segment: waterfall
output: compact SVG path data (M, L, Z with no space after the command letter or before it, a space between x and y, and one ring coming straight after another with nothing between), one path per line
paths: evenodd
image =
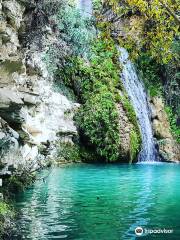
M146 162L144 161L153 162L158 160L158 154L155 145L154 141L152 128L151 123L151 113L150 111L146 93L144 87L142 83L139 79L136 72L135 68L131 62L128 58L128 52L123 48L118 48L120 55L119 59L123 67L121 75L122 81L131 102L133 106L138 120L142 138L142 148L138 158L138 162ZM77 0L77 6L81 12L83 16L90 17L92 14L92 0Z
M122 65L123 69L122 68L121 78L130 100L133 106L138 120L142 138L142 148L138 158L139 163L140 162L150 162L157 161L158 157L158 155L157 150L156 150L154 141L152 128L151 123L151 114L148 101L147 99L147 95L144 87L142 83L139 79L136 72L135 68L131 61L128 58L128 52L123 48L118 48L120 55L119 60Z

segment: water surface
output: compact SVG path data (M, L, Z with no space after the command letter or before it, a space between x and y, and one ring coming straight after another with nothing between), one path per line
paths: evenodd
M45 182L41 180L37 181L32 188L17 196L17 202L15 207L20 211L20 216L18 222L22 239L45 240L51 239L94 240L123 240L136 239L134 232L135 227L140 226L150 229L159 228L173 229L175 233L171 234L142 236L141 239L180 239L180 166L175 164L167 164L147 165L143 164L131 165L95 165L82 164L78 165L71 165L53 169L50 173ZM48 173L46 170L39 177ZM17 239L21 239L19 235Z

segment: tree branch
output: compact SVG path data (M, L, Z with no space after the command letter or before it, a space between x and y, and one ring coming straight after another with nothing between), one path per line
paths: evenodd
M168 5L161 0L159 0L159 1L165 9L166 9L170 16L172 16L179 25L180 25L180 19Z

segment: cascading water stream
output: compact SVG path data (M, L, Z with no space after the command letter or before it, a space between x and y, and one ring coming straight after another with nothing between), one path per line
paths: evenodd
M128 52L123 48L118 47L118 48L120 55L119 59L121 64L123 68L121 75L122 81L125 88L132 104L134 108L139 124L142 138L142 147L138 160L140 162L150 162L157 161L158 157L157 149L155 147L150 117L151 119L151 113L150 111L146 92L142 83L139 79L136 72L135 68L131 61L128 58Z

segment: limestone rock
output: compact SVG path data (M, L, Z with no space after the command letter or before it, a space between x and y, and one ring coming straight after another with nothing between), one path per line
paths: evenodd
M180 146L174 139L170 139L169 138L165 139L161 140L163 141L159 141L160 153L164 160L167 161L165 160L176 162L176 161L180 161Z
M21 107L23 105L23 101L22 100L18 95L17 93L12 90L7 89L5 88L1 88L0 91L0 109L7 108L9 108L11 104L12 105L16 105Z
M0 59L1 63L0 70L0 152L5 146L7 151L5 156L2 159L7 166L12 165L18 168L18 166L33 166L34 169L38 168L38 159L42 157L38 150L39 146L43 143L49 142L52 147L51 154L52 158L56 149L55 144L61 139L67 139L71 141L73 136L77 134L77 130L74 123L73 118L74 111L78 106L70 100L57 89L54 88L53 79L50 75L46 65L42 59L47 50L57 39L50 26L45 24L42 29L37 29L33 28L33 32L31 32L31 24L33 16L33 12L37 6L40 7L41 1L30 0L0 0L0 15L2 16L0 20ZM66 111L73 112L69 116L66 115ZM62 52L65 51L62 45ZM43 42L42 46L39 42Z
M155 98L152 98L151 102L153 121L153 127L155 134L155 136L157 139L172 138L171 132L170 131L170 127L167 114L166 113L164 110L164 104L161 98L157 97L153 97Z
M117 15L110 9L109 9L100 16L103 18L103 21L111 22L111 29L113 37L117 39L120 37L121 37L125 40L129 38L130 37L132 37L135 42L138 44L143 35L144 34L142 34L144 26L144 18L141 16L135 16L121 17L121 18ZM121 2L121 5L123 5L123 2Z
M1 118L0 119L0 151L2 155L4 150L5 152L10 145L15 147L19 146L18 145L19 134L10 127L9 127L8 123Z
M25 105L36 105L41 103L41 102L38 97L38 94L36 94L32 92L20 92L21 98L23 101Z
M21 116L20 111L23 104L24 104L22 100L18 94L15 91L4 88L1 88L0 91L0 116L4 119L9 123L19 123L23 122L23 118Z
M163 104L162 98L158 97L155 97L151 99L151 107L153 119L152 120L152 124L154 132L154 136L156 137L158 141L159 149L161 155L165 161L180 161L180 144L177 143L173 137L171 133L170 125L168 119L168 117L164 109L165 109L164 102Z
M20 26L22 19L23 12L24 10L20 4L16 1L11 0L9 1L3 1L2 5L3 7L3 9L8 19L10 24L16 29L18 29Z
M118 105L119 118L120 136L120 147L121 157L123 161L127 161L128 162L130 158L130 135L132 128L133 130L133 125L129 122L126 111L125 110L122 103L120 102Z

